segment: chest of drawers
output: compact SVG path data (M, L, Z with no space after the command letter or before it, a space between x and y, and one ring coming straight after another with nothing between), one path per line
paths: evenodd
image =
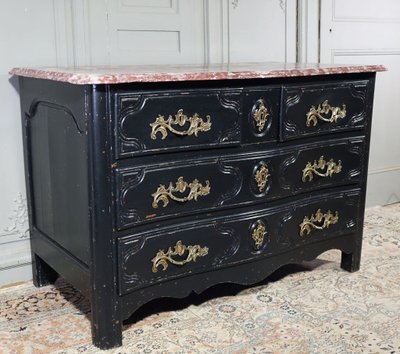
M158 297L183 297L194 291L198 293L217 283L231 282L254 285L282 265L313 259L326 250L336 248L342 251L341 268L353 272L359 268L360 260L370 132L375 73L383 67L331 67L311 66L268 69L268 64L255 66L232 68L125 68L123 72L79 72L75 70L35 69L14 69L12 73L19 75L33 266L33 280L36 286L47 284L60 275L91 299L93 342L101 348L110 348L122 344L122 322L143 304Z

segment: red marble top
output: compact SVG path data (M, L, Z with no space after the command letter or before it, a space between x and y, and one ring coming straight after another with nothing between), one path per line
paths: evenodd
M282 63L244 63L242 64L183 65L143 66L120 66L78 67L30 68L13 68L9 73L14 75L67 82L74 84L112 84L136 82L194 81L205 80L243 79L268 78L324 75L335 74L386 71L385 67L381 65L356 65L316 64Z

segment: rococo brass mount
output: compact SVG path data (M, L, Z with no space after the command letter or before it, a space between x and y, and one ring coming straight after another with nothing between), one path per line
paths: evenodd
M158 271L158 267L161 266L163 267L162 271L165 271L168 267L168 261L172 264L181 266L193 261L194 263L198 257L202 257L207 255L209 250L208 247L202 247L198 245L188 245L190 246L183 245L181 240L178 240L173 250L170 246L166 252L163 250L159 250L155 257L152 260L153 265L152 268L152 272L155 273ZM176 260L171 257L178 256L182 257L187 250L188 253L186 259L180 260Z
M269 171L267 165L263 163L256 171L254 178L257 184L260 193L261 192L266 189L265 188L267 184L268 180L268 177L270 177Z
M252 233L252 238L254 242L254 248L257 250L259 250L262 246L264 243L264 239L266 234L267 234L265 225L263 223L259 222L258 221L257 227L255 227Z
M325 100L322 104L317 106L319 107L311 106L309 111L306 115L306 126L309 127L313 124L313 126L317 126L318 120L331 123L336 123L338 119L343 119L346 115L346 106L347 105L343 104L342 108L338 107L333 107L329 105L328 100ZM330 117L324 116L329 114L331 112Z
M253 117L256 123L257 128L258 126L258 131L260 132L264 129L267 119L270 114L268 113L268 109L265 107L264 102L261 98L260 100L258 100L256 104L258 107L254 110Z
M205 132L211 130L211 119L210 114L206 116L207 120L205 121L196 113L191 117L189 117L183 113L183 109L179 109L174 119L170 114L167 120L165 120L163 115L159 114L155 121L149 125L152 129L150 136L154 141L157 137L157 133L161 133L161 139L164 140L167 136L169 131L177 135L185 136L189 136L194 135L197 137L199 132ZM187 130L180 131L175 129L174 126L183 127L187 123L189 123L189 126Z
M306 182L308 177L308 181L313 181L313 174L322 177L331 177L335 173L337 174L341 172L342 168L341 160L338 160L337 164L332 158L328 161L324 160L324 156L321 156L318 161L314 160L314 163L308 162L305 167L302 171L303 172L302 181ZM322 171L325 170L325 172Z
M166 207L169 203L169 198L175 201L180 202L184 202L192 200L197 201L198 196L204 196L209 194L211 189L209 180L205 180L205 187L195 178L190 184L184 181L182 176L178 178L178 179L174 187L171 181L167 189L164 185L160 184L156 192L152 194L153 200L152 206L156 209L158 208L158 204L161 200L163 203L163 207ZM181 193L185 192L188 187L190 193L184 197L176 197L173 193L177 192Z
M302 223L300 225L300 236L302 237L310 234L313 229L321 230L330 226L337 223L339 219L339 216L337 210L334 215L329 209L327 213L322 213L320 208L316 213L310 217L305 216Z

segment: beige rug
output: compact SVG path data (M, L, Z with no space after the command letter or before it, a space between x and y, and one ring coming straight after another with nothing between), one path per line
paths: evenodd
M360 272L350 274L340 269L340 251L330 251L323 254L317 260L297 266L287 266L275 273L263 283L251 288L239 286L217 286L200 295L194 295L184 300L168 300L152 302L141 309L131 323L125 325L123 335L124 346L105 353L400 353L400 203L390 206L367 209L362 264ZM0 290L0 353L97 353L102 352L91 345L88 301L62 280L55 285L36 290L30 283Z

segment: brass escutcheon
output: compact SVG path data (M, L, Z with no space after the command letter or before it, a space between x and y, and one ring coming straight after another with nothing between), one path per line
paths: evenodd
M257 184L259 191L259 192L263 192L265 189L268 181L268 177L270 177L269 171L267 165L263 163L256 171L254 178Z
M266 234L267 234L265 225L259 221L256 228L255 227L252 233L252 238L254 242L254 248L257 250L259 250L262 246L264 243L264 239Z
M270 114L268 113L268 109L265 107L263 99L259 99L256 103L257 108L254 110L253 117L256 123L259 132L260 132L264 129L267 119Z

